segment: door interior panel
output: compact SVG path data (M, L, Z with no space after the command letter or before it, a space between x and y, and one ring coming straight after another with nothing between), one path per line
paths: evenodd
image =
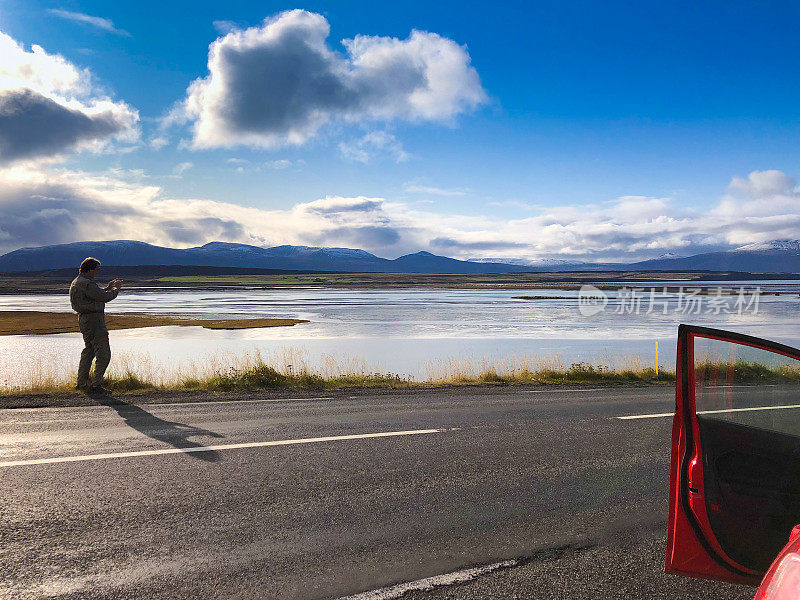
M721 418L698 415L697 420L702 441L705 503L710 525L720 545L730 557L742 565L760 571L765 570L784 545L793 526L800 521L800 437L764 428L746 425Z

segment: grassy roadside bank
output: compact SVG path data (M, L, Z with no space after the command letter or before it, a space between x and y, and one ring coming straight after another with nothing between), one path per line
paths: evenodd
M212 396L203 398L224 400L228 394L259 391L294 392L300 393L357 390L408 390L439 389L463 386L507 386L511 385L546 386L593 385L608 386L641 385L668 385L675 381L675 373L661 370L657 376L653 368L625 369L614 369L586 363L575 363L566 368L543 368L536 370L523 369L504 373L496 369L489 369L473 375L455 373L425 380L416 380L389 373L356 373L325 376L311 372L281 372L259 360L243 368L232 368L202 377L186 377L165 383L155 383L130 372L107 378L105 385L112 390L115 396L132 399L143 394L162 392L177 393L174 397L181 401L191 392L207 392ZM83 405L87 403L85 395L74 390L72 381L49 381L28 387L0 392L0 408Z
M117 330L164 326L200 326L207 329L239 329L290 326L306 322L306 320L261 318L249 319L205 319L134 313L106 314L106 323L109 330ZM77 316L73 313L26 311L0 311L0 335L39 335L78 332Z

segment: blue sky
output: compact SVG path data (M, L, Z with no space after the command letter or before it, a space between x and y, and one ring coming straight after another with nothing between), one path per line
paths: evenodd
M135 238L178 247L219 239L266 245L294 243L359 247L390 257L422 249L455 256L607 260L649 258L670 251L685 254L798 235L800 196L793 178L798 174L799 4L787 2L643 2L435 3L317 2L297 6L270 2L185 3L4 0L0 3L0 31L22 49L4 84L0 68L0 250L83 239ZM89 74L90 83L62 85L25 79L18 67L33 56L34 43L61 68ZM217 40L223 60L209 67L209 45ZM35 127L46 103L53 126ZM3 116L3 95L15 107L13 120ZM362 36L368 51L341 43ZM70 131L74 137L50 139L52 131ZM291 100L285 86L296 86L303 93Z

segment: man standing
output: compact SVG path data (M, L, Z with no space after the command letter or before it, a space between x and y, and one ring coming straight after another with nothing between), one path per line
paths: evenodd
M72 282L69 291L71 306L78 315L79 327L86 345L81 354L77 379L77 388L91 395L101 395L109 393L102 385L103 378L111 357L108 331L105 322L104 309L105 303L116 298L122 283L121 279L114 279L102 290L94 280L101 264L96 258L88 257L81 263L79 274ZM93 359L95 363L93 379L90 386L89 373Z

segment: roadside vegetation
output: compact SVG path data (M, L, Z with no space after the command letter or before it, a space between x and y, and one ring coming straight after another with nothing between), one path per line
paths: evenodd
M280 360L266 360L258 353L241 355L237 358L229 355L212 357L197 364L184 365L170 370L143 360L122 356L112 367L104 385L119 394L159 391L192 391L225 392L256 390L335 390L353 388L417 389L472 385L537 385L548 386L571 385L654 385L675 383L675 371L661 369L657 374L654 366L644 364L639 357L625 357L612 361L613 365L584 362L565 364L557 357L550 358L510 356L498 361L480 360L446 360L428 365L426 376L416 378L370 369L363 361L355 359L338 362L329 356L317 370L306 366L302 357L291 351ZM800 368L790 365L771 366L739 360L735 362L698 362L695 368L698 385L788 383L800 383ZM76 395L71 371L58 375L40 368L31 373L25 385L8 385L0 380L0 396L25 395Z
M652 366L643 364L638 357L630 357L616 362L615 366L582 362L565 364L557 357L547 358L510 356L500 360L447 360L429 364L424 376L414 378L370 368L362 359L337 360L324 356L321 367L311 368L299 353L290 351L281 357L266 360L258 353L235 356L226 355L214 356L199 362L167 369L144 358L125 356L115 358L105 384L116 393L187 390L217 392L256 390L331 390L353 388L428 388L471 385L593 385L666 384L674 382L675 372L662 370L657 374ZM65 369L59 374L40 368L25 378L26 385L4 385L0 380L0 395L38 394L75 394L72 370Z

